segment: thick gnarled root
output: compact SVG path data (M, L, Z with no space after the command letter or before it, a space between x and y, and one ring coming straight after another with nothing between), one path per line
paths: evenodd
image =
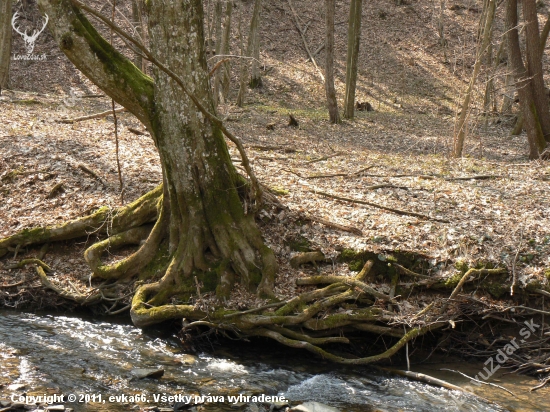
M27 229L11 236L0 240L0 257L4 256L12 249L19 249L27 246L72 239L88 236L93 234L100 235L108 234L113 235L142 225L156 220L158 214L157 207L162 195L162 185L124 207L115 210L105 206L90 215L73 220L60 225Z

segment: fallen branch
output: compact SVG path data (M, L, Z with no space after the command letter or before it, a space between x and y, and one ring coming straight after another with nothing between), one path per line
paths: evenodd
M435 221L445 223L449 223L449 221L444 219L434 218L423 214L392 208L374 203L361 200L357 199L349 198L331 194L326 192L314 190L310 190L310 192L316 194L331 198L338 200L345 201L353 203L362 204L377 208L395 213L399 215L403 215L417 217L422 219Z
M63 182L59 182L52 187L49 192L46 196L45 198L48 199L50 199L54 197L61 192L64 191Z
M300 253L294 256L290 260L290 264L293 268L297 268L301 265L307 263L311 263L315 265L317 261L322 261L325 259L325 255L319 251L314 251L312 252L306 252Z
M340 173L321 175L304 176L295 171L288 169L282 169L288 171L291 173L296 175L301 178L306 179L328 178L337 177L355 177L360 175L364 172L374 167L374 165L373 165L366 167L359 170L355 172L349 173L343 173L345 172ZM325 160L327 159L323 159L321 160Z
M11 265L7 266L7 269L11 269L22 268L30 264L34 264L38 265L48 272L53 272L53 270L45 263L41 260L36 258L30 258L28 259L24 259L19 262L16 264Z
M132 127L128 127L127 130L134 134L139 135L147 135L147 133L140 130Z
M408 275L408 276L415 277L428 280L434 280L432 277L416 273L396 263L392 263L389 265L396 267L401 274Z
M270 151L281 150L285 153L293 153L297 151L296 148L283 145L280 146L270 145L246 144L248 145L245 146L255 149L266 151Z
M107 111L106 111L90 115L75 118L69 119L59 119L55 121L59 123L70 124L77 122L94 119L102 118L111 115L113 112L113 110L109 110ZM127 109L123 107L120 107L115 109L115 113L127 111Z
M530 389L529 391L532 392L542 388L547 385L550 381L550 377L548 377L538 385Z
M318 162L330 159L331 158L338 156L345 155L345 153L343 152L336 152L336 153L329 155L323 156L319 158L305 162L304 164L309 164Z
M499 385L477 379L461 372L456 370L444 368L439 369L445 371L449 371L455 373L457 373L469 379L478 383L487 385L495 387L500 389L510 394L515 397L517 397L514 393L507 389Z
M95 172L84 164L81 163L77 165L77 168L81 170L89 175L93 177L97 180L105 187L107 187L107 185L105 181Z
M304 220L308 220L314 222L322 224L325 226L333 228L339 230L352 233L359 236L363 236L363 232L359 229L354 227L343 225L336 223L330 221L323 218L317 217L307 214L303 214L302 216Z

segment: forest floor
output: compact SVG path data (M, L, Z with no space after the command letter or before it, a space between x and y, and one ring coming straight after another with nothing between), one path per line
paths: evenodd
M318 273L351 276L349 265L338 259L344 249L373 252L383 261L388 254L410 252L426 257L425 275L443 279L456 277L466 267L507 267L509 276L492 295L481 293L474 298L492 310L525 303L528 294L509 295L514 278L519 285L531 283L547 289L550 276L550 162L528 161L526 135L510 136L509 116L490 115L485 123L476 105L463 159L449 157L456 109L466 78L473 45L452 49L461 31L472 37L478 15L465 9L448 10L449 51L440 50L433 29L434 10L417 2L397 8L393 2L379 2L366 12L366 30L357 100L371 103L375 111L356 112L356 119L337 125L329 124L325 110L323 85L306 55L285 1L276 1L267 6L262 89L250 91L243 109L229 103L218 108L228 127L243 140L257 178L275 193L284 207L265 210L259 216L266 241L276 254L280 267L274 291L279 299L288 299L305 289L296 285L296 279ZM46 62L15 62L12 90L0 95L0 238L30 227L58 224L87 214L102 206L120 207L121 197L117 170L113 116L63 125L57 121L109 110L112 102L71 67L58 50L45 40L39 46L52 57ZM119 150L126 205L162 182L158 154L150 136L131 114L118 114ZM33 268L13 269L8 268L28 251L21 250L0 261L0 302L11 307L56 305L60 302L40 290ZM82 256L91 238L54 245L43 260L54 269L51 279L67 289L89 290L90 271ZM322 40L322 19L316 14L322 6L296 2L301 20L310 27L308 38ZM328 260L318 266L291 267L290 259L298 253L297 246L322 251ZM236 289L227 307L245 309L265 303L248 292ZM417 313L434 300L428 290L403 303L403 315ZM337 25L337 48L343 56L345 48L345 23ZM343 95L343 64L340 58L336 71L338 93ZM389 279L376 278L374 284L382 293L390 293ZM350 232L318 223L319 218L356 230ZM340 3L337 22L346 21L344 5ZM272 32L287 36L285 43L266 34ZM299 121L299 127L288 126L289 113ZM231 154L238 168L241 160L230 143ZM143 131L142 136L130 131L129 127ZM109 257L116 261L127 251Z

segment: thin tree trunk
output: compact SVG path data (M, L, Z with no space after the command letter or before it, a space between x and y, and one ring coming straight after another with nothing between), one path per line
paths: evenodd
M330 122L334 124L340 123L341 121L339 113L334 82L334 70L333 66L334 60L334 24L335 4L335 0L325 0L326 8L326 44L325 51L326 55L325 64L325 86Z
M346 82L344 108L344 117L348 119L353 119L355 107L355 97L358 66L358 60L361 32L362 6L362 0L351 0L350 9L348 31L348 47L347 54L346 77Z
M226 10L225 15L222 51L223 55L228 55L230 51L231 30L232 20L233 1L227 1L226 4ZM221 94L223 99L225 100L229 94L231 78L231 64L229 59L228 61L224 63L223 71L222 90Z
M262 86L262 80L260 74L260 33L259 31L261 23L262 0L256 0L254 8L253 17L251 24L249 43L249 51L250 57L254 57L251 63L251 77L249 83L249 87L253 89L258 88Z
M547 19L545 25L544 25L540 35L540 45L541 47L540 52L543 56L546 45L546 44L550 31L550 12L547 17Z
M140 8L140 0L132 0L132 22L134 26L139 38L142 38L142 14ZM143 60L140 53L136 53L134 60L134 64L143 71Z
M550 114L548 98L545 91L541 54L541 42L538 23L537 8L535 0L523 0L523 9L524 19L526 23L525 29L526 35L526 46L527 68L529 77L531 77L531 82L536 110L538 119L540 123L543 135L546 141L550 141Z
M239 87L239 91L236 103L238 107L243 107L244 103L245 96L246 80L247 68L247 64L245 56L245 52L244 39L242 27L242 11L243 7L242 4L239 8L238 33L240 50L240 66Z
M527 132L527 136L529 145L529 158L534 159L539 158L539 154L543 151L546 145L540 124L538 121L536 108L534 102L533 92L530 86L531 81L522 59L517 26L518 23L517 0L508 0L506 11L506 28L509 51L509 55L516 82L516 87L520 101L520 105L522 109L524 126Z
M12 10L12 0L1 0L0 9L0 94L1 90L9 87L9 73L11 53L11 44L12 28L11 24Z
M223 37L222 30L223 0L217 0L215 6L214 12L215 32L215 53L217 57L221 54ZM219 93L219 89L220 76L221 70L217 70L214 76L214 93L213 97L215 106L217 106L219 102L220 98Z
M469 115L469 108L474 86L478 76L482 61L483 54L487 48L490 41L495 11L495 0L488 0L486 18L483 27L483 39L476 54L476 59L472 75L465 94L463 103L461 107L461 112L455 126L455 134L453 152L453 157L462 157L464 142L466 134L467 122Z
M247 85L246 77L247 77L249 65L247 61L241 74L245 79L241 78L239 93L237 100L239 106L243 106L246 95L247 87L256 88L261 87L262 83L261 77L259 73L259 67L258 63L259 57L259 27L262 4L262 0L255 0L253 14L250 25L247 48L246 53L246 57L251 58L251 75Z
M540 47L541 59L545 49L548 36L550 32L550 14L549 14L540 36ZM522 133L523 127L523 115L521 114L517 117L517 121L510 135L518 135ZM505 95L505 100L503 101L503 105L501 109L501 113L505 113L511 110L511 107L513 102L513 98ZM513 83L513 77L511 67L510 58L508 62L509 73L507 74L505 82L505 90L509 90L508 89Z
M446 42L444 30L444 14L446 7L446 0L440 0L440 12L437 24L438 33L439 37L439 43L441 46L445 46L447 42Z

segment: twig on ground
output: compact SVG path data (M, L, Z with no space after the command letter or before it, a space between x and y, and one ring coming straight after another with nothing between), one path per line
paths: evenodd
M323 156L319 158L305 162L304 164L310 164L322 161L327 160L334 157L340 156L346 154L343 152L336 152L336 153L329 155Z
M530 389L529 391L532 392L542 388L547 385L550 381L550 376L548 377L538 385Z
M295 147L288 146L284 145L274 146L276 145L267 145L251 144L247 144L246 147L252 148L265 151L270 151L281 150L285 153L293 153L297 151Z
M52 187L49 192L46 196L45 198L48 199L50 199L54 197L61 192L64 191L64 184L63 182L59 182Z
M105 187L107 187L107 185L105 181L95 172L84 164L81 163L77 165L77 168L81 169L84 172L93 177L97 180Z
M147 133L135 128L131 127L127 127L127 130L134 134L139 135L147 135Z
M433 280L435 279L429 276L416 273L396 263L391 263L391 265L397 268L402 274L423 279L429 280Z
M55 121L59 123L70 124L77 122L105 117L110 115L113 114L113 110L111 108L110 110L90 115L75 118L69 119L59 119ZM117 113L126 111L127 109L123 107L120 107L115 109L116 114Z
M352 233L359 236L363 236L363 232L359 229L351 226L343 225L318 217L307 214L303 214L302 217L307 220L319 223L331 228L343 231Z
M367 205L373 207L388 211L395 213L399 215L404 215L416 217L427 220L430 220L445 223L449 223L449 221L444 219L434 218L423 214L392 208L374 203L361 200L357 199L349 198L331 194L326 192L315 190L310 190L310 192L316 194L331 198L338 200Z

